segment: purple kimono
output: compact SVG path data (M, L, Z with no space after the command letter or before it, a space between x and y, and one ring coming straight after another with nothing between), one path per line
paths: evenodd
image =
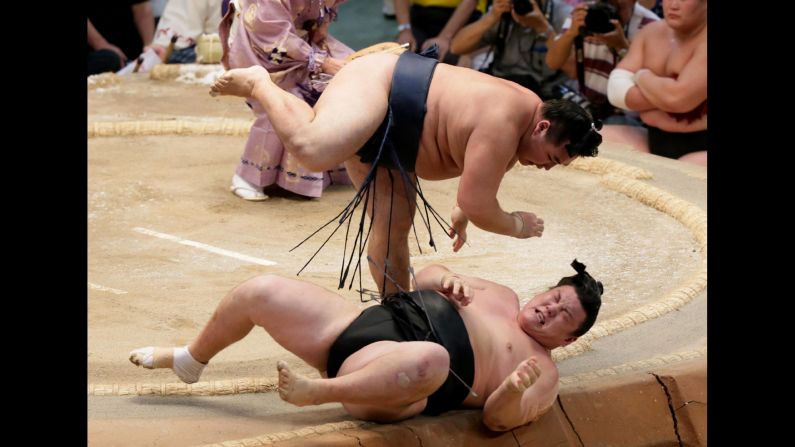
M270 73L291 70L277 85L313 106L331 76L322 73L321 65L327 56L342 59L353 53L351 49L327 34L329 23L336 18L336 6L346 0L243 0L238 2L241 10L237 11L231 6L220 23L219 32L224 49L222 62L226 68L244 68L257 64L262 66ZM285 150L261 105L252 98L246 98L256 117L236 173L249 182L263 187L275 183L287 190L309 197L320 197L324 188L332 183L351 184L343 164L325 172L312 172L298 164L297 160Z

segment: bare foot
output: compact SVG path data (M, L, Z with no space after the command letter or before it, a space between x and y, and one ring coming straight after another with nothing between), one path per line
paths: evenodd
M317 400L317 392L316 380L310 379L292 372L290 370L286 363L282 361L277 361L277 367L279 378L279 385L278 389L280 397L285 401L293 404L297 406L316 405L322 403Z
M255 84L263 80L270 81L270 77L268 73L262 66L256 65L246 68L228 70L217 79L211 88L210 93L211 96L224 95L230 95L244 97L250 97Z

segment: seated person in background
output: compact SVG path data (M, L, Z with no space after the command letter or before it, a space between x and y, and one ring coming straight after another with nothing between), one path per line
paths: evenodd
M611 73L608 88L609 101L622 109L639 111L641 120L648 126L648 145L636 145L641 150L668 157L703 165L707 165L707 0L663 0L665 19L643 29L632 43L628 54Z
M409 43L409 49L416 52L429 49L434 44L438 44L438 60L453 65L457 65L459 57L449 51L450 43L454 35L466 24L477 20L486 9L486 0L395 0L394 4L398 27L398 36L397 41L402 44Z
M153 49L162 59L173 36L177 36L173 49L165 63L196 63L196 45L200 35L217 33L221 17L221 6L222 0L169 0L161 17L156 30L153 44L147 47Z
M558 372L550 350L570 344L590 329L598 316L603 288L576 259L571 263L578 274L560 279L556 286L535 296L520 309L518 295L506 286L482 279L457 274L440 265L430 265L417 273L414 292L399 292L362 311L356 305L327 290L307 282L271 275L253 277L229 292L200 333L188 346L168 348L148 347L132 350L129 361L145 368L171 368L184 383L197 383L205 366L217 353L246 336L256 326L262 327L276 342L318 370L322 378L309 378L294 373L282 360L277 363L280 398L299 407L339 401L354 418L383 422L399 421L421 413L434 415L460 407L483 408L483 422L494 431L506 431L539 418L554 405L558 392Z
M498 77L515 82L535 92L544 100L561 98L560 85L568 82L568 91L573 87L576 91L576 83L561 70L552 70L546 64L547 40L554 37L568 17L572 9L561 0L495 0L489 12L479 20L464 27L455 35L451 43L451 52L462 55L490 45L494 60L489 68L480 70Z
M548 48L546 59L547 65L552 69L558 69L576 54L574 50L576 39L582 33L586 33L582 46L583 58L582 67L584 76L579 81L581 91L591 104L591 112L596 119L600 119L606 124L627 124L642 125L632 117L624 117L622 111L610 105L607 96L607 82L610 74L628 50L630 43L641 28L659 19L656 15L633 0L601 0L600 4L593 6L589 15L589 5L582 3L577 5L557 36L547 42ZM617 18L609 19L608 27L612 24L612 31L597 33L586 25L591 19L586 20L586 16L596 17L598 13L607 20L606 11L615 11Z
M88 2L87 9L87 75L120 70L129 60L133 60L140 55L144 46L152 42L155 28L152 9L149 1L139 0L130 0L122 2L112 2L93 0Z

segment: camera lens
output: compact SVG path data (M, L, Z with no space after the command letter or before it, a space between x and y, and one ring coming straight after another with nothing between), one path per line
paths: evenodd
M588 7L588 12L585 19L585 27L588 32L598 34L608 33L614 30L614 27L610 20L618 17L615 8L609 3L600 2Z
M513 0L513 8L515 12L519 15L525 15L533 10L533 6L530 0Z

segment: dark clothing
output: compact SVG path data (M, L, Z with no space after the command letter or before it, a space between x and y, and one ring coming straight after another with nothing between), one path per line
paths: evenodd
M181 64L196 63L196 51L195 53L196 46L194 45L185 48L179 49L174 49L171 54L167 62L167 63L172 64Z
M670 158L677 159L686 154L698 151L706 151L708 146L708 130L688 133L682 133L668 132L648 125L649 148L652 154Z
M437 61L431 58L422 56L406 51L400 55L393 74L389 98L387 115L381 125L375 133L357 153L363 163L372 163L377 157L383 141L383 152L378 164L391 169L397 169L392 157L397 157L402 167L408 172L414 171L426 110L426 100Z
M410 10L410 20L412 33L415 39L418 53L427 39L437 37L453 14L456 8L440 7L425 7L417 5L411 5ZM459 56L448 51L442 62L455 66L458 62ZM465 25L478 20L482 16L481 12L475 9Z
M135 60L142 52L144 43L137 28L133 17L132 6L148 0L89 0L87 6L87 17L100 34L110 43L120 48L129 60ZM88 52L94 51L89 47Z
M380 305L367 308L340 335L330 349L327 367L328 378L336 377L343 362L351 355L368 345L378 341L426 341L433 342L445 347L450 356L450 369L467 384L465 386L453 373L449 373L446 381L434 393L429 396L423 414L436 415L457 407L465 400L474 381L474 358L466 327L457 310L442 296L434 291L425 291L393 294L385 298Z
M116 72L122 68L121 58L114 51L107 49L102 49L97 51L89 52L87 58L87 76L107 72Z

